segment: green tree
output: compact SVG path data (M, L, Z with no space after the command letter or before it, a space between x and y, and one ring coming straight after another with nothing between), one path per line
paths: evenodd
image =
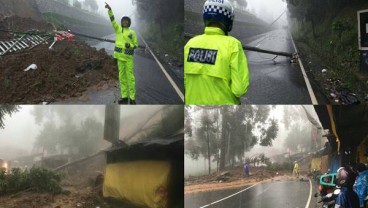
M284 143L286 148L287 147L292 151L296 151L300 149L303 149L310 150L310 149L312 145L311 134L311 130L310 125L307 124L309 123L294 123L290 128L289 132L286 138Z
M201 154L208 160L209 175L211 172L211 156L213 153L216 146L213 138L214 138L216 130L215 125L215 121L210 111L203 111L200 118L200 125L196 132L198 141L201 144L198 146L202 147L200 149Z
M185 127L184 132L188 137L192 137L192 120L190 112L190 106L185 106L184 111L185 116L184 125Z
M6 115L12 116L11 115L14 113L18 112L20 108L19 106L13 105L0 105L0 128L4 128L5 124L4 123L4 119Z
M73 5L75 7L81 9L82 7L82 3L77 0L74 0Z
M278 130L278 125L277 120L269 117L271 106L232 106L210 107L197 106L193 108L192 115L197 114L196 109L201 109L201 117L197 121L193 118L193 129L196 133L195 138L187 141L186 149L189 148L186 152L194 159L198 158L198 155L201 154L208 159L208 156L214 156L214 161L218 162L220 171L224 169L226 165L234 165L237 160L245 160L244 156L245 152L250 150L254 145L259 144L263 146L271 146L274 139L276 138ZM203 152L210 150L212 152L206 154ZM195 123L197 122L201 123L198 125ZM207 141L207 143L203 142L198 141Z

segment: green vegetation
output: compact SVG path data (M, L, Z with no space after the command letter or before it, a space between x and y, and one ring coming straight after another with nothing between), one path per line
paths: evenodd
M179 60L182 60L183 54L184 39L183 32L184 28L183 23L183 18L184 14L183 9L183 1L159 0L152 1L148 0L134 0L137 12L141 21L144 25L142 33L147 40L153 48L161 54L170 54L175 57Z
M14 113L18 112L20 108L19 106L13 105L0 105L0 130L2 127L3 129L5 125L4 123L4 119L6 115L12 116L11 115Z
M167 26L161 34L160 30L160 26L154 24L146 27L142 32L147 41L152 48L160 54L162 55L166 54L170 54L179 60L182 60L183 54L184 41L183 30L183 23L174 23Z
M209 174L211 171L211 160L216 161L220 171L224 170L226 166L235 166L236 161L243 161L245 153L258 144L262 146L271 146L277 135L279 128L277 120L270 117L271 106L222 106L218 108L212 107L185 107L185 113L189 118L185 118L185 124L186 133L189 138L186 140L185 147L186 152L192 159L196 160L201 156L208 160ZM189 117L194 110L199 117L198 122Z
M314 63L322 63L318 69L313 69L315 78L319 81L328 78L334 78L343 79L344 84L336 88L348 88L356 92L364 91L364 87L362 83L357 81L357 76L352 75L359 75L359 62L360 58L358 49L357 18L356 11L368 8L368 2L357 0L348 1L344 0L328 0L324 1L308 0L287 0L289 12L294 21L292 28L292 33L298 48L303 55L302 60ZM320 73L322 67L328 69L325 77L320 77Z
M30 168L32 169L27 169L23 171L19 168L13 168L10 173L6 173L2 168L0 171L0 193L1 195L5 194L9 194L16 193L21 191L30 190L38 192L46 192L54 194L61 194L62 190L60 183L63 177L62 174L49 170L43 168L35 167Z

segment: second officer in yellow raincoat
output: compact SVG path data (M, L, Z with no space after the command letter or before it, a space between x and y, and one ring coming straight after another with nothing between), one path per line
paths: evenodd
M234 18L234 11L232 6L228 0L207 0L204 5L203 12L203 17L205 25L205 33L189 40L184 49L184 66L185 104L240 104L240 97L246 93L249 85L249 74L247 60L243 50L241 42L227 33L231 31Z
M121 92L121 99L117 102L120 104L127 104L129 99L131 104L136 104L135 100L136 96L135 86L134 65L134 51L138 46L137 36L135 32L129 28L131 24L131 21L129 17L125 16L121 19L121 26L115 19L111 7L106 3L105 7L108 9L108 13L115 31L116 35L114 54L114 56L117 60L118 67L119 71L119 81Z

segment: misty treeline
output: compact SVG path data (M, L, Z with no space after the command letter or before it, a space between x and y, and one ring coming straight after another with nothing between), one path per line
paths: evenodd
M97 12L99 8L99 7L96 0L73 0L72 2L72 6L82 9L83 8L87 8L92 11ZM70 5L70 1L68 0L55 0L64 4Z
M19 106L13 105L0 105L0 128L4 128L5 127L4 120L5 116L7 115L11 116L14 113L18 112L20 108Z
M313 36L315 37L317 36L316 31L316 25L322 22L331 17L333 17L342 9L349 4L360 1L361 0L283 0L287 2L287 6L291 17L296 19L297 21L301 23L303 29L306 22L310 22L312 27ZM334 29L339 30L338 32L351 29L350 26L343 22L338 22Z
M39 151L47 151L47 155L62 154L68 154L74 159L93 154L99 150L103 141L103 121L104 106L35 106L32 112L31 112L34 117L35 123L41 127L41 129L35 140L34 148Z
M277 106L282 109L282 116L276 119L271 113L276 107L274 106L258 105L254 106L248 105L245 106L222 106L220 107L186 106L185 111L185 133L186 137L185 148L185 153L195 160L201 157L207 159L210 174L211 168L211 161L217 163L217 167L213 168L222 171L225 167L236 165L236 162L247 162L251 163L255 166L260 163L265 164L270 168L274 168L269 157L273 155L272 154L267 157L263 154L254 155L249 157L245 154L258 144L262 146L272 146L274 141L280 132L281 126L284 137L279 139L284 139L282 151L292 153L317 151L321 146L321 137L311 135L315 127L311 124L306 115L306 110L301 106Z
M283 121L285 130L289 130L284 142L284 146L293 152L309 151L313 151L317 150L321 148L320 139L315 134L316 138L312 138L312 131L317 129L308 121L305 111L302 106L284 106L284 111L282 123Z
M201 156L208 160L209 174L211 171L211 160L217 162L217 169L222 170L229 165L234 166L237 160L244 162L245 153L257 144L264 146L272 146L272 142L277 136L279 125L276 119L270 117L271 106L260 105L256 106L246 105L248 106L232 106L210 107L203 107L199 106L195 107L186 106L185 111L185 132L187 139L185 145L185 153L190 155L191 158L196 160ZM198 114L200 119L192 119L193 114Z

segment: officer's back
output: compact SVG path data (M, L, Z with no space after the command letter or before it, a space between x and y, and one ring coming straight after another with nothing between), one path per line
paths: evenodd
M185 64L184 68L185 78L185 104L239 104L241 96L245 94L249 85L249 78L247 62L241 43L236 38L226 35L231 29L234 16L233 9L230 3L226 0L207 0L204 6L203 15L206 27L203 35L196 36L189 41L184 48Z

